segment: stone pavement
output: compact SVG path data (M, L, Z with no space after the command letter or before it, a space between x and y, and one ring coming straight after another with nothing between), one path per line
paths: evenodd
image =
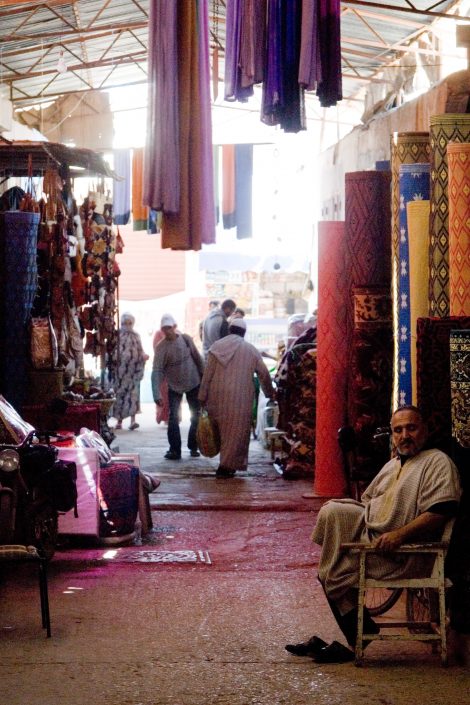
M115 443L122 450L140 451L143 469L161 478L161 485L152 496L154 530L135 546L113 547L63 545L50 564L51 639L46 639L41 628L36 583L26 567L5 576L0 590L0 705L262 705L415 705L469 704L469 669L455 666L444 669L425 644L372 644L364 668L358 669L353 664L320 666L309 660L288 655L283 645L317 633L325 639L341 639L314 574L319 550L308 540L321 501L304 498L312 489L310 481L285 482L273 469L266 451L253 441L248 475L230 480L215 480L216 460L184 458L180 463L161 460L166 447L166 431L153 423L153 407L148 407L139 419L141 426L136 432L119 431ZM135 562L151 552L168 559L164 562Z

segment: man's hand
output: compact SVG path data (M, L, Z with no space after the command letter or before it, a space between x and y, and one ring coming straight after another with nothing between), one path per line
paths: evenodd
M400 547L404 541L404 539L401 531L399 529L387 532L378 537L373 544L375 548L384 551L392 551Z

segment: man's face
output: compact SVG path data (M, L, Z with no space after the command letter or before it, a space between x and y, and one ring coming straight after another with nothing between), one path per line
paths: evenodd
M177 337L176 332L176 326L163 326L161 329L164 334L166 339L171 341L176 339L175 338Z
M412 457L418 454L423 447L427 437L426 427L419 414L412 410L399 410L392 416L391 425L393 443L400 455L408 457Z

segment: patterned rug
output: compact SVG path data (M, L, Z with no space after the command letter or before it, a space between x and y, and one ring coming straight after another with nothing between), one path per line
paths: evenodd
M354 302L355 324L352 343L352 356L349 371L348 396L348 422L355 429L356 443L356 469L361 478L371 480L387 459L379 457L373 437L378 427L388 426L391 413L393 355L392 306L389 288L354 288Z
M347 308L348 322L348 347L349 349L354 328L354 306L352 293L353 287L389 286L391 279L391 267L390 258L391 236L390 189L391 173L383 171L363 171L345 174L345 234L348 251L348 269L346 273L349 289Z
M428 257L429 249L429 224L430 200L420 200L407 203L408 241L409 255L410 314L411 322L410 334L411 338L410 346L412 403L417 405L417 375L416 346L417 336L416 327L418 318L427 316L429 306L428 297L429 267Z
M449 282L450 314L460 316L470 316L470 143L449 143L447 150L449 173L449 186L448 190L449 202Z
M429 133L425 132L409 132L407 133L394 133L391 138L391 149L392 193L391 210L392 226L391 231L392 247L392 285L393 307L393 322L394 330L397 330L398 322L398 312L396 304L397 280L399 268L398 264L399 260L398 250L400 237L400 227L399 222L400 206L399 183L399 167L403 164L429 163L430 152ZM398 397L398 389L397 380L395 378L393 392L393 406L397 407ZM399 363L395 362L397 369ZM398 355L398 347L395 354Z
M429 293L430 307L429 316L448 317L450 312L449 297L449 221L448 172L447 149L449 142L470 142L470 114L444 114L432 116L430 121L431 167L431 188L430 243L429 262L430 270Z
M338 221L324 221L319 223L318 242L318 288L319 294L318 317L317 380L316 456L314 493L320 496L343 496L347 490L343 466L343 461L337 438L337 430L346 423L346 397L348 354L347 343L347 318L346 313L349 300L349 288L346 276L348 254L345 243L345 223Z
M451 398L452 428L452 435L463 448L470 448L470 330L452 330L450 334L450 376Z
M446 318L419 318L417 322L417 398L418 404L428 421L430 436L433 445L450 454L452 441L450 363L450 339L451 331L470 329L470 317L448 317Z
M399 186L400 204L399 223L400 227L399 254L399 266L396 308L398 312L397 328L395 332L395 338L398 342L398 354L394 370L395 384L398 389L398 405L403 406L412 402L411 333L414 322L411 316L410 274L410 263L409 232L407 216L407 204L411 202L429 199L430 189L430 164L405 164L399 166Z
M1 357L0 361L2 392L6 399L16 408L20 409L26 397L28 349L28 334L27 325L29 321L37 286L37 235L40 216L36 213L17 211L9 211L2 214L0 221L0 244L1 254L0 289L1 311L0 317Z

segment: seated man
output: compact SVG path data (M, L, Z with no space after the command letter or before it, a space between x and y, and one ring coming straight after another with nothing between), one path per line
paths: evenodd
M382 469L362 495L361 502L350 499L329 500L321 509L311 539L322 546L318 575L333 614L349 645L355 646L357 626L357 607L358 555L340 550L343 542L369 542L384 552L382 556L371 556L368 562L370 576L378 578L406 577L412 567L414 574L421 569L426 575L426 564L420 565L424 558L412 555L395 557L386 554L407 542L438 539L447 520L456 514L460 495L458 472L452 460L444 453L436 449L425 449L427 430L420 411L415 406L403 406L394 412L391 421L392 438L395 455ZM354 653L338 642L328 644L315 635L305 643L287 645L286 649L293 654L311 656L319 663L342 662L354 660ZM379 627L365 610L364 615L364 633L378 633Z

